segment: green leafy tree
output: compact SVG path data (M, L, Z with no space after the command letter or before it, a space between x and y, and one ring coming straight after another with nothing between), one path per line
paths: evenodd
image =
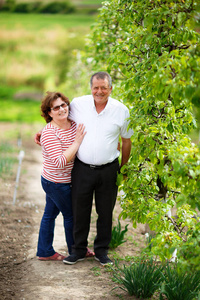
M93 57L93 70L107 70L115 80L114 94L119 99L123 99L130 108L130 125L134 131L132 139L132 151L129 164L123 167L122 173L127 175L126 180L122 180L121 185L125 194L121 200L122 218L131 217L134 227L138 223L148 223L151 229L157 233L154 239L152 249L153 253L159 255L162 260L170 259L175 249L177 249L178 260L183 264L196 268L200 268L200 241L196 238L199 234L199 218L196 211L200 209L200 152L197 146L191 142L188 133L197 125L193 113L193 105L200 102L199 88L200 84L200 34L194 30L196 21L199 17L197 4L196 0L112 0L104 3L96 22L93 27L89 45L90 49L89 55ZM176 217L170 216L171 208L177 208Z

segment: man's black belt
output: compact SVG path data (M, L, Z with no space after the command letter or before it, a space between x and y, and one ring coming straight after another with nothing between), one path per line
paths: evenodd
M114 163L118 162L118 158L117 158L113 161L109 163L101 165L99 165L87 164L81 161L77 158L76 157L77 161L78 161L82 164L92 169L101 169Z

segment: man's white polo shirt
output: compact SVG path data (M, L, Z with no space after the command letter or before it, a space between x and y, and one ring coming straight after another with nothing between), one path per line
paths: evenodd
M87 164L99 165L106 164L113 161L119 156L119 152L117 149L119 138L120 135L124 138L130 138L132 134L132 130L127 131L129 112L126 106L120 102L110 97L109 98L106 106L102 112L98 114L94 104L94 100L92 95L86 95L78 98L74 98L70 105L70 118L78 124L83 123L85 126L85 131L87 132L81 144L77 154L78 158L83 162Z

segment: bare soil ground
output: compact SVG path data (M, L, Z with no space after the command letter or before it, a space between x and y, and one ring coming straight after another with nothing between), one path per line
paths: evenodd
M113 289L117 285L112 279L112 275L106 267L102 267L94 258L88 258L72 266L66 265L62 262L39 262L36 256L37 241L40 222L42 216L45 203L45 197L40 182L40 177L42 162L41 150L39 146L35 145L33 139L36 129L31 127L27 129L32 133L23 142L23 149L26 153L22 163L20 182L17 194L17 199L15 205L13 205L13 195L15 186L16 170L14 174L8 178L0 178L0 299L5 300L38 300L61 299L66 300L89 299L94 300L107 299L111 300L118 299L136 299L120 289ZM111 259L118 257L123 259L127 256L132 256L139 255L144 244L144 225L139 225L136 229L132 228L130 220L121 221L122 229L128 224L128 232L126 236L127 241L109 254ZM60 214L56 221L54 244L55 250L67 256L67 250L64 235L62 216ZM92 218L89 239L89 245L91 250L96 232L95 226L96 218L95 210L93 206ZM117 219L121 210L118 200L114 212L114 225L117 225ZM0 124L1 133L10 128L14 125Z

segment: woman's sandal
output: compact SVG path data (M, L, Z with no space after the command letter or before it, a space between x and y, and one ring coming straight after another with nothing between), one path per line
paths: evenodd
M39 257L38 259L42 261L63 261L64 258L65 260L66 256L64 256L56 252L53 256L47 257Z
M85 256L86 257L92 257L96 254L88 248L87 247L87 252Z

